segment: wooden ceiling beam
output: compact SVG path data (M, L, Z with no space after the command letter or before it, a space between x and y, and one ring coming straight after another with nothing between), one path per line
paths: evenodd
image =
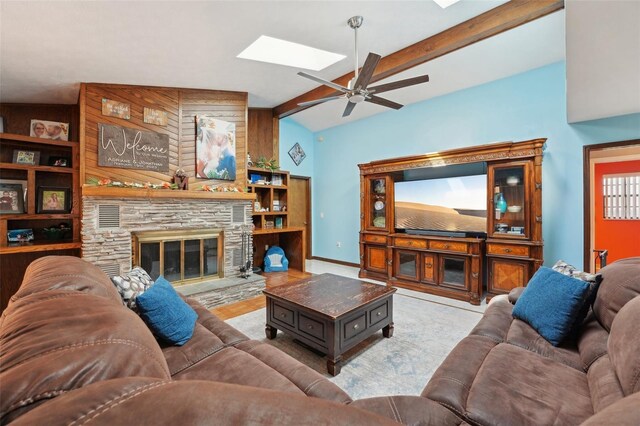
M370 83L376 82L457 50L468 46L547 15L564 8L564 0L512 0L506 3L439 33L393 53L381 59ZM301 107L298 103L309 101L338 94L334 89L326 86L320 86L312 90L296 97L274 108L274 116L281 118L291 115L311 106ZM354 77L354 71L333 80L334 83L344 86Z

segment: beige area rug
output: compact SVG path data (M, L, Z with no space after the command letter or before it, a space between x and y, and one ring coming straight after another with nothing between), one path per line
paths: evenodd
M270 340L265 337L264 328L266 311L262 309L226 321L251 338L274 346L317 371L342 388L354 399L386 395L419 395L435 370L458 342L467 335L480 319L482 314L476 311L469 304L469 309L427 300L421 298L421 293L404 291L394 295L394 336L389 339L383 337L380 331L346 353L343 357L343 366L340 374L334 378L326 372L326 357L315 353L294 341L292 337L279 331L275 340Z

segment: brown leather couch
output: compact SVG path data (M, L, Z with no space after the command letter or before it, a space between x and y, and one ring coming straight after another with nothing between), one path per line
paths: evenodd
M98 268L78 258L49 256L35 261L27 269L22 285L3 314L0 326L0 424L59 424L82 423L115 424L383 424L391 423L460 424L460 419L437 403L417 396L397 396L353 401L345 392L318 373L270 345L253 341L209 312L195 301L186 299L199 315L192 339L183 346L160 346L142 320L122 304L119 294L106 275Z
M587 424L640 425L640 319L640 257L621 260L600 270L603 278L592 309L575 338L558 347L552 346L527 324L512 317L513 304L523 289L513 290L509 297L503 296L493 298L482 319L467 337L457 345L433 375L421 395L447 407L467 423L481 425L556 425Z
M4 312L0 325L0 424L67 424L71 423L128 424L376 424L394 423L435 425L486 424L590 424L640 424L640 336L636 329L640 319L640 258L617 262L603 270L604 280L594 307L576 341L558 349L550 346L527 325L511 318L511 305L506 297L495 297L478 326L449 355L420 396L393 396L354 400L327 379L275 348L248 338L191 300L187 300L199 315L193 338L182 347L161 347L138 316L122 305L118 293L102 270L77 258L52 256L36 260L27 271L22 285Z

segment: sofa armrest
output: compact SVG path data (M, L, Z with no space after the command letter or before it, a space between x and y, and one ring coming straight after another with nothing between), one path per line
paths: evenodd
M521 295L525 288L526 287L516 287L509 292L508 297L509 302L515 305L515 304Z
M463 422L455 414L438 403L427 398L415 396L383 396L356 400L348 405L354 407L387 417L397 422L407 425L459 425Z
M90 423L103 425L134 424L174 425L178 424L199 425L228 425L259 424L298 425L302 423L317 425L390 425L397 424L385 417L346 405L314 398L252 387L208 381L185 380L173 381L134 377L99 382L56 397L17 418L15 425Z

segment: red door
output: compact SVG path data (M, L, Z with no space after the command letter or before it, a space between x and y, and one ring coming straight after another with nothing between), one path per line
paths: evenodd
M634 161L627 161L595 164L594 175L594 229L595 233L594 244L594 249L601 250L608 250L607 264L619 259L635 256L640 256L640 219L629 219L609 218L605 217L612 214L605 209L605 198L607 194L606 184L604 179L612 176L629 174L640 175L640 160ZM640 196L636 196L633 202L637 203ZM629 190L637 191L637 185Z

